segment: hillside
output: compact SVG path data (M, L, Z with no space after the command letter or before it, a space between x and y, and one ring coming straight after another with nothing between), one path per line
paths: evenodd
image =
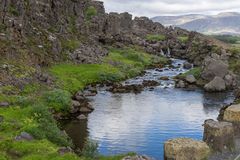
M219 13L221 14L210 16L212 15L206 15L194 14L190 15L174 16L160 16L152 18L153 21L162 23L163 24L167 26L177 26L186 29L190 31L195 31L200 32L206 34L225 34L240 35L240 14L236 12L227 12L225 13Z

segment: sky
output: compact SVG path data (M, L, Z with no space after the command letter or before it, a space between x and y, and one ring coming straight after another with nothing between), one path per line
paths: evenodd
M100 0L104 2L106 11L109 12L128 12L134 15L135 16L146 16L152 18L150 17L165 15L173 15L196 14L211 14L211 15L220 13L221 12L240 12L240 0Z

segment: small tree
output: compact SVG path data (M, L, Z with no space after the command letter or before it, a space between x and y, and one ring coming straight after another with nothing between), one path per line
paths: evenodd
M85 14L88 21L89 20L92 18L92 17L97 15L97 11L95 7L91 6L89 7L88 7Z

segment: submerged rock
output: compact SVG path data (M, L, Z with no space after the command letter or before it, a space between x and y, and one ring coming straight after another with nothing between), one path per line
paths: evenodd
M225 91L226 89L226 85L224 80L220 77L215 77L213 80L204 86L204 89L209 92L216 92Z
M115 84L107 91L109 91L113 93L129 93L131 92L136 93L140 93L143 89L143 85L138 84L126 85L119 84Z
M160 77L159 80L169 80L169 77L165 76L164 77Z
M208 145L205 142L193 140L194 139L184 138L177 138L179 139L174 139L166 141L164 144L164 159L167 160L202 160L207 159L210 153L210 149Z
M160 85L160 83L156 81L152 80L144 80L143 83L142 83L144 87L149 87L156 86Z
M220 122L209 119L210 120L206 120L204 124L204 132L203 141L207 143L214 151L225 152L223 151L229 150L229 151L233 150L235 146L234 141L234 131L233 124L228 122Z

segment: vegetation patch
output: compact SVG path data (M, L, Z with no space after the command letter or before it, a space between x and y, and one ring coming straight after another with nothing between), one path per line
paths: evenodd
M87 20L91 20L92 17L97 15L97 11L95 7L93 6L89 6L85 12L85 13Z
M226 43L235 44L240 44L240 37L239 36L225 35L213 35L213 37L217 39Z
M73 153L61 155L58 152L59 147L66 146L72 147L72 143L68 136L62 133L52 115L52 111L64 113L69 111L71 103L71 92L73 93L91 83L100 83L106 81L119 81L137 75L148 66L154 63L163 64L169 63L167 59L163 57L159 57L147 54L139 49L126 48L124 49L111 49L110 54L105 58L101 64L83 64L79 65L71 64L59 64L52 67L48 70L56 77L57 89L41 84L30 83L20 88L15 87L11 85L0 87L0 102L8 102L11 106L7 108L0 108L0 159L14 159L33 160L31 159L43 160L47 159L52 160L90 160L96 158L102 160L120 160L127 155L122 155L106 157L98 154L97 149L97 144L91 141L87 143L80 157ZM22 140L17 142L14 138L23 132L28 132L34 139L30 141Z
M52 67L50 71L57 79L57 83L59 87L72 93L82 89L87 85L93 83L99 83L107 81L118 81L138 75L145 67L154 63L161 63L166 64L168 60L166 58L153 56L138 50L128 48L126 49L112 49L109 54L104 60L102 64L82 64L78 65L72 64L59 64Z
M178 36L177 39L183 43L185 43L189 40L188 36Z
M156 35L148 34L146 38L147 40L156 41L162 41L166 40L166 36L164 35L158 34Z
M189 75L193 75L196 79L200 79L202 70L200 67L196 67L192 69L187 72L177 76L179 78L183 79L187 76Z

